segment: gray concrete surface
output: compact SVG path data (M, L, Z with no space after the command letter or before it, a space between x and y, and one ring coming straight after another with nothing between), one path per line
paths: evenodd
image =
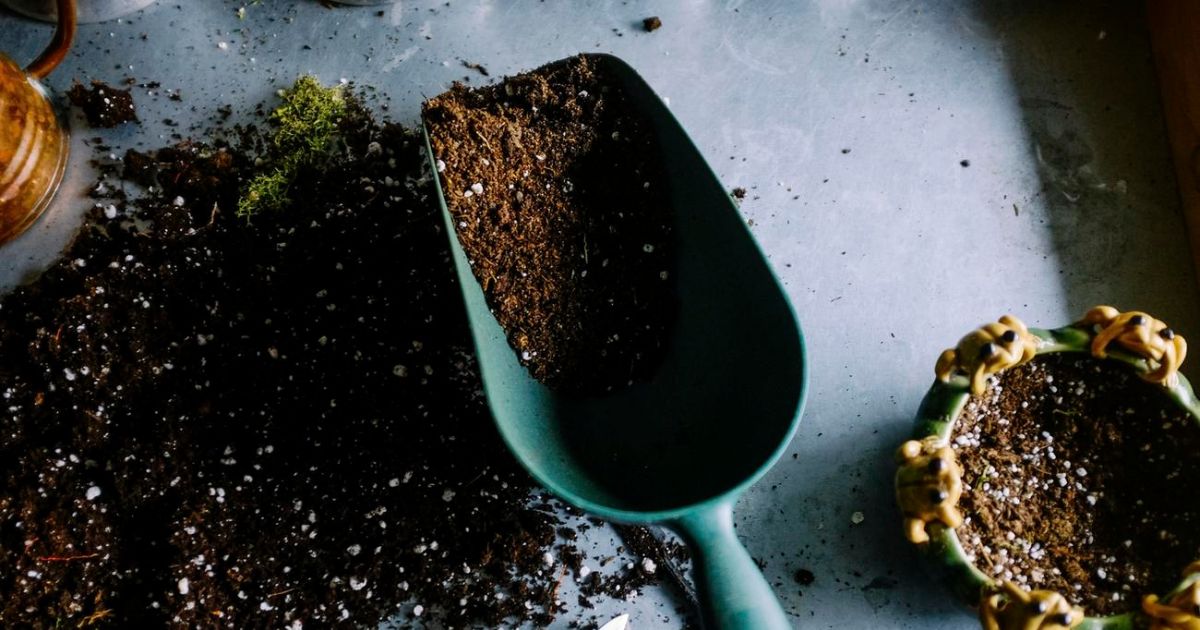
M928 582L901 536L891 497L891 451L906 434L938 353L975 325L1011 311L1035 326L1065 323L1099 301L1149 310L1186 334L1200 335L1200 315L1140 4L1118 2L897 2L881 0L625 2L409 1L383 7L326 9L314 1L248 3L244 20L235 15L241 2L162 0L125 20L81 27L77 48L49 84L60 91L76 79L157 81L182 93L183 102L137 94L144 124L101 134L117 146L158 145L231 103L240 118L301 72L373 86L390 97L390 116L415 122L421 101L470 73L460 60L483 63L497 76L581 51L610 51L630 61L665 98L728 185L750 189L742 210L784 282L804 325L810 348L812 378L808 409L790 454L738 505L738 529L801 628L969 628L973 618ZM54 256L77 221L79 177L52 216L14 246L0 250L0 286L12 286ZM634 628L676 627L669 593L653 591L631 601L605 603L596 616L632 613ZM48 35L48 27L3 13L0 17L0 48L21 60L32 58ZM659 14L665 26L651 35L640 31L640 19ZM791 577L799 567L814 571L816 583L802 589ZM169 117L184 124L170 129L161 120Z

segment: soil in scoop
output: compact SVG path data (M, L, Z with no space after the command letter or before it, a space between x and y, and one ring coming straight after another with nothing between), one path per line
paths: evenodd
M674 313L670 207L656 137L647 121L635 113L613 74L603 61L581 56L551 64L492 86L471 90L459 85L426 103L424 111L447 200L460 241L494 313L521 361L535 378L561 391L589 394L603 393L648 378L663 355L666 331Z
M239 189L256 155L228 146L183 145L127 156L123 175L113 174L93 190L98 204L64 258L34 282L3 298L0 309L0 627L225 627L229 628L370 627L391 614L452 627L497 627L523 620L544 624L577 604L561 601L560 583L573 577L592 594L625 596L658 578L629 557L588 575L554 504L530 501L533 485L508 454L492 427L482 395L444 233L418 138L398 126L377 123L353 104L331 162L300 174L286 209L245 220L233 215ZM124 200L132 179L158 187L138 202ZM244 144L264 144L250 133Z
M1200 514L1196 497L1200 482L1200 427L1155 385L1145 383L1125 366L1080 355L1051 354L1005 372L982 397L973 397L957 423L952 440L966 476L961 506L967 519L957 534L977 567L991 577L1013 580L1024 587L1057 590L1093 616L1137 610L1145 593L1165 594L1178 582L1183 567L1200 558Z

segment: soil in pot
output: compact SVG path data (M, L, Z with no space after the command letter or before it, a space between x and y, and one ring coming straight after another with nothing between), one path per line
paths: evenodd
M1091 617L1138 610L1143 594L1167 592L1174 586L1183 567L1200 557L1200 426L1157 386L1141 380L1125 365L1076 354L1041 355L1029 363L1003 372L982 396L972 397L957 421L951 440L964 470L965 491L959 504L966 518L957 534L976 567L995 579L1009 579L1026 588L1053 589L1084 608Z
M545 624L567 609L558 588L572 577L598 595L626 596L661 575L643 569L640 556L621 557L602 570L571 542L576 534L552 503L529 500L535 489L496 436L483 401L444 233L417 136L401 127L376 122L352 99L328 162L303 166L282 209L244 219L233 214L264 137L250 130L232 146L183 145L127 155L123 174L115 171L92 191L98 203L64 258L35 281L0 300L0 626L163 627L364 627L398 612L445 625L494 627L522 619ZM156 186L137 201L125 199L133 180Z
M556 62L493 86L470 90L460 85L426 103L424 111L445 193L459 239L493 311L521 361L538 380L564 392L603 393L647 378L660 360L674 308L671 274L671 212L656 138L648 122L634 112L618 82L602 62L582 56Z

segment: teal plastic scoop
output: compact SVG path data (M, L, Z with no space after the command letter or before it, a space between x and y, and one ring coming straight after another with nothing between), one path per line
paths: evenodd
M666 356L652 380L603 397L578 398L557 394L533 379L522 366L485 302L485 297L455 236L449 238L473 336L486 396L503 440L536 480L563 499L598 516L622 522L665 524L680 533L694 551L697 587L708 628L771 630L792 627L770 587L735 534L731 512L738 495L760 478L784 452L797 427L807 384L802 337L789 303L723 186L674 117L642 78L623 61L608 55L587 55L613 69L633 103L657 131L666 163L666 177L674 210L675 266L678 309ZM438 193L448 234L455 233L439 180Z

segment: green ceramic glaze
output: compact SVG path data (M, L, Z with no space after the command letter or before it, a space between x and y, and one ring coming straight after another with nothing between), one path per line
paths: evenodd
M947 528L937 527L931 529L931 538L928 544L917 546L937 577L958 599L973 607L978 607L983 591L997 585L968 560L955 531ZM968 378L956 375L947 384L936 380L923 400L917 415L913 437L918 440L935 434L948 441L954 424L970 397ZM1081 327L1068 326L1051 330L1031 328L1030 332L1041 340L1036 353L1072 352L1090 354L1091 332ZM1109 617L1087 617L1077 630L1137 630L1140 614L1128 613ZM1200 405L1188 380L1181 373L1176 387L1163 388L1165 393L1194 418L1200 429ZM1109 349L1108 360L1121 362L1142 373L1147 372L1148 367L1144 359L1114 348ZM1198 574L1187 579L1171 593L1180 591L1193 581L1200 579Z
M469 318L487 398L503 440L533 477L563 499L600 517L625 522L658 522L675 528L693 548L705 620L709 628L774 630L791 627L777 599L735 534L731 509L737 497L768 470L784 451L797 429L807 378L801 334L792 309L726 191L677 121L645 82L628 65L609 55L588 55L614 70L635 105L651 122L659 135L675 217L673 229L678 310L665 359L652 380L603 397L579 398L557 394L534 380L522 367L490 311L456 237L449 240ZM454 233L439 182L439 197L448 233Z

